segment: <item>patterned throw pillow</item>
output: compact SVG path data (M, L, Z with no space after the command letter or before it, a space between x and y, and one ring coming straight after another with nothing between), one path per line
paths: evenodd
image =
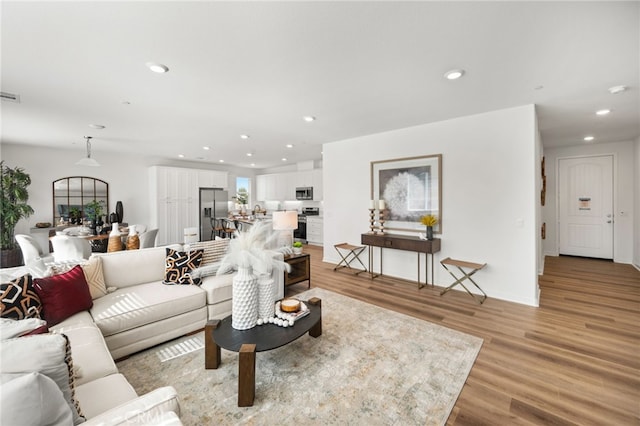
M8 283L0 284L0 317L19 320L27 318L41 318L40 314L42 307L41 301L33 287L31 274L27 274Z
M163 283L168 284L201 285L201 279L193 277L190 273L201 265L204 250L193 250L185 252L173 250L174 249L166 248L166 262L165 275Z
M103 274L102 259L99 257L91 257L89 260L81 265L89 288L92 299L96 299L107 294L107 290Z
M221 240L216 240L200 242L190 243L188 248L191 250L204 250L202 262L202 266L218 262L223 258L227 251L229 246L230 239L219 239Z

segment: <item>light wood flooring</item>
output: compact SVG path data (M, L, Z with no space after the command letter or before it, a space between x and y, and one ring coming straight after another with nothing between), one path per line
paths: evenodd
M334 265L322 262L322 247L306 246L304 250L311 255L311 286L329 290L460 331L483 338L485 341L447 424L456 425L640 425L640 272L632 266L597 260L568 257L546 257L545 275L540 277L541 299L539 308L489 298L480 306L465 292L453 291L439 296L440 287L425 287L418 291L415 283L387 277L371 280L364 274L355 276L346 270L333 271ZM287 287L287 296L308 289L306 282Z

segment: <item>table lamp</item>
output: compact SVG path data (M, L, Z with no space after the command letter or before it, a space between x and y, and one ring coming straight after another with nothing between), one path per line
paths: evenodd
M281 232L281 236L277 239L280 246L287 246L291 247L293 243L293 231L298 228L298 213L295 211L279 211L273 212L272 220L273 228L276 231L289 231L287 232Z

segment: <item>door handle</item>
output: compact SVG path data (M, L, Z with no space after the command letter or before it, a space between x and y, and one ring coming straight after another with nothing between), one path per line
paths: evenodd
M608 220L607 223L612 223L612 220Z

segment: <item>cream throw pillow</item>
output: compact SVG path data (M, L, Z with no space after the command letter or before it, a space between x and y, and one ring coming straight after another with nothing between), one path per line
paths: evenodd
M90 258L86 263L81 264L89 288L92 299L96 299L106 295L107 291L106 284L104 278L102 264L102 259L96 256Z
M73 423L72 412L57 384L51 378L37 372L30 373L0 374L0 389L2 393L2 409L0 413L0 424L7 425L39 425L43 426L64 425L69 425Z
M223 239L221 240L217 240L200 242L196 242L188 244L188 248L185 247L185 250L204 250L202 261L200 267L218 262L225 256L229 246L230 239Z
M77 425L85 421L78 402L75 398L75 387L73 363L71 356L71 349L67 337L62 334L41 334L37 335L4 340L0 346L0 358L2 362L0 366L0 373L2 374L38 372L52 379L61 391L73 415L73 423Z

